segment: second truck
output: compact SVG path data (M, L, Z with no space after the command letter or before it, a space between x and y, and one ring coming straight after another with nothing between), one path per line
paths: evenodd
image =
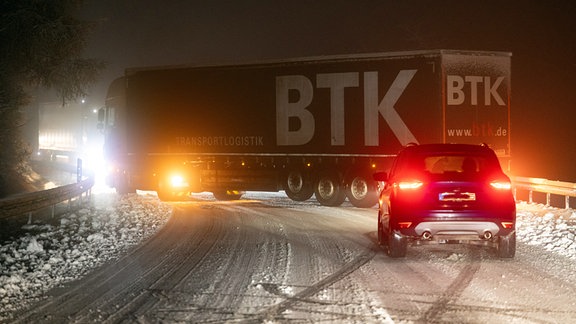
M347 198L355 207L371 207L377 203L377 183L371 178L375 172L388 170L393 156L408 143L485 143L495 150L507 170L510 157L510 52L432 50L425 51L363 54L306 58L232 65L137 68L130 69L110 85L104 108L100 110L100 127L105 133L105 156L111 165L110 184L120 192L155 189L162 200L180 200L195 192L212 192L217 199L238 199L246 191L284 191L294 201L305 201L313 196L324 206L340 206Z

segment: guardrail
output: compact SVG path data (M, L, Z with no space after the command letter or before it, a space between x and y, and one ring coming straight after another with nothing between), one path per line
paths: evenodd
M558 195L564 197L564 207L569 210L570 206L570 197L576 197L576 183L572 183L560 181L554 181L540 178L520 177L513 177L512 181L514 189L514 196L517 197L517 189L528 190L528 202L533 204L533 192L546 193L546 205L549 206L551 201L551 195Z
M75 183L47 190L24 194L14 196L0 200L0 219L9 218L28 214L30 223L32 213L48 207L52 207L52 216L54 216L54 209L57 204L68 200L69 202L74 198L78 197L81 202L83 194L90 195L90 191L94 184L94 178L90 177Z

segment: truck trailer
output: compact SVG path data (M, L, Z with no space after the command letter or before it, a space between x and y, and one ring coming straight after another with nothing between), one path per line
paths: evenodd
M293 201L304 201L314 196L322 206L340 206L347 198L355 207L373 207L377 202L377 184L372 177L374 173L387 170L397 152L408 143L485 143L496 151L503 165L510 161L510 52L428 50L420 51L313 57L239 64L195 66L131 68L110 84L105 107L99 111L100 127L105 133L104 153L112 169L109 183L121 193L155 189L162 200L181 200L196 192L212 192L217 199L238 199L246 191L284 191Z
M64 104L60 101L44 100L37 102L38 122L38 127L37 154L35 158L43 160L55 161L72 165L76 165L78 157L85 160L93 160L102 145L102 136L96 131L96 115L81 102L72 102Z

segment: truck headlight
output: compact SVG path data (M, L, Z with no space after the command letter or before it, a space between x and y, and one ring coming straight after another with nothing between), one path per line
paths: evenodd
M172 175L170 179L170 183L172 187L184 187L188 186L188 184L184 178L185 177L183 177L179 175Z

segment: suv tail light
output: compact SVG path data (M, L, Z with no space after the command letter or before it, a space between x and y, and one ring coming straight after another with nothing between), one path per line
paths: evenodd
M502 190L510 190L511 188L511 183L510 181L502 180L495 180L490 182L491 187L495 189Z
M416 180L412 181L402 181L398 183L397 184L398 188L402 190L413 190L418 189L423 186L423 182Z

